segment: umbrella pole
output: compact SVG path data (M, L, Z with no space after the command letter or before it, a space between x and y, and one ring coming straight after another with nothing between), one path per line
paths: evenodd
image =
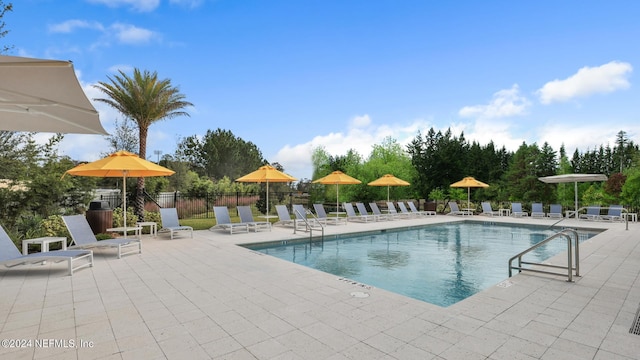
M340 217L339 216L339 184L336 183L336 218Z
M390 199L390 187L388 184L387 189L388 190L387 192L388 198L387 200L389 203Z
M269 183L267 179L266 184L266 210L267 220L268 222L269 210Z
M124 238L127 238L127 223L126 216L127 212L126 203L126 178L127 172L126 169L123 173L123 216Z

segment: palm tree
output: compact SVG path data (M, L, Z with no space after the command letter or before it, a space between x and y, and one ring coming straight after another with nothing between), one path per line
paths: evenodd
M135 67L132 77L127 76L122 70L112 78L108 76L110 83L100 82L93 86L106 94L110 98L97 98L93 100L106 103L137 123L139 130L139 157L146 160L147 135L150 124L163 119L169 119L181 116L191 116L183 109L194 104L184 100L186 96L179 92L179 88L172 86L170 79L159 80L157 72L141 71ZM136 214L142 219L144 207L144 178L140 177L137 182L135 208Z

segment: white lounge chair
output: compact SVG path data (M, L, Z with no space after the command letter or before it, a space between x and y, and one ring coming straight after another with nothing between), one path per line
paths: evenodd
M397 219L397 216L393 216L390 214L382 214L382 213L378 206L376 202L372 202L368 204L371 209L373 214L373 215L377 216L378 221L379 220L388 220Z
M543 218L545 217L545 213L543 209L543 204L541 203L532 203L532 207L531 216L533 218Z
M408 210L404 203L399 201L398 203L398 207L400 210L400 214L402 214L408 218L413 218L417 217L418 214L411 212Z
M174 233L182 231L189 231L192 239L193 237L193 228L189 226L184 226L179 224L178 214L176 208L160 208L160 212L162 225L162 228L158 230L159 233L168 232L170 233L170 239L173 239Z
M588 213L579 215L579 219L589 220L593 221L602 219L601 218L600 213L600 206L591 206L587 207L587 212Z
M483 202L481 203L482 209L483 210L481 214L481 215L490 216L499 216L500 214L500 212L498 211L494 211L492 208L490 203L488 202Z
M293 204L292 207L294 215L300 224L302 226L314 228L318 228L322 227L322 225L326 224L324 221L319 219L308 210L301 204ZM312 215L312 217L308 217L307 215Z
M389 216L396 218L400 218L401 217L407 219L413 216L410 213L406 212L398 212L393 202L387 202L387 208Z
M89 250L66 250L42 252L25 255L21 254L19 250L10 238L4 229L0 225L0 264L8 268L20 265L33 264L41 264L45 261L60 262L67 261L69 275L73 275L74 271L85 267L89 267L93 266L93 253ZM79 265L75 264L79 261Z
M249 230L253 229L255 233L261 230L267 230L271 231L271 223L268 221L255 221L251 210L250 206L237 206L237 210L240 218L241 223L248 224Z
M449 202L448 204L451 210L447 215L463 215L461 216L468 215L472 215L469 211L465 210L466 211L461 211L459 208L457 203L452 201L453 202Z
M295 220L291 218L291 217L287 208L286 205L276 205L275 207L279 220L273 225L290 226L294 226L295 224Z
M344 204L343 202L343 207L347 215L348 222L349 221L365 222L372 221L376 221L376 216L367 214L363 216L361 212L359 215L355 210L353 206L353 204L345 202Z
M409 207L412 212L419 215L430 216L434 216L436 215L436 211L427 210L423 211L418 210L413 201L409 201L408 204Z
M615 221L621 221L622 219L622 211L623 209L622 205L610 205L608 211L607 215L602 215L601 218L602 220Z
M347 217L334 216L328 217L323 205L318 203L315 204L313 204L314 210L317 218L327 224L340 225L347 225Z
M383 220L387 220L386 216L381 216L373 214L369 214L364 203L358 202L357 201L356 206L359 216L366 220L366 221L370 220L377 221Z
M517 202L519 203L511 203L511 216L516 217L528 217L529 215L529 213L523 210L522 207L521 203Z
M214 231L218 229L227 230L232 234L240 232L249 232L249 225L245 223L232 223L230 217L227 206L214 206L214 213L216 220L216 224L208 230Z
M563 218L564 216L562 212L562 205L558 204L551 204L549 213L547 213L547 216L550 218Z
M73 244L70 248L92 249L93 248L117 248L117 256L119 260L122 255L137 253L142 253L142 244L140 239L125 238L117 239L107 239L98 241L93 232L85 216L83 215L71 215L69 216L62 216L63 220L72 238Z

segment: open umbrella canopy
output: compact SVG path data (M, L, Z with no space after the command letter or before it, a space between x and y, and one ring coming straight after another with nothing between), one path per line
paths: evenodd
M176 173L171 170L144 159L139 158L136 154L121 150L110 155L102 159L88 163L79 165L65 172L70 175L98 177L141 177L168 176Z
M463 188L467 188L468 190L468 200L467 207L471 206L470 205L470 188L484 188L489 187L489 185L480 181L479 181L472 177L466 177L461 180L450 185L450 187Z
M75 74L72 63L68 61L49 60L8 56L0 56L0 112L0 130L13 131L68 133L107 134L100 122L98 113L85 95Z
M408 186L411 184L404 180L398 178L391 174L386 174L381 177L375 180L368 183L369 186L387 186L387 201L390 201L390 196L389 194L390 190L390 186Z
M544 177L540 177L539 180L546 183L568 183L573 182L574 184L575 205L574 212L575 218L578 218L578 188L577 183L582 182L607 181L607 176L603 174L585 174L575 173L573 174L566 174L551 176Z
M267 216L269 216L269 182L292 182L297 180L297 179L276 169L276 168L270 165L265 165L252 172L235 180L241 182L247 182L266 183L266 194L267 212Z
M341 171L335 171L330 174L322 178L313 181L313 183L327 184L331 185L332 184L338 185L345 184L360 184L361 181L350 176L346 174Z
M336 210L339 211L339 185L357 184L361 184L361 181L341 172L343 171L335 171L330 174L322 178L313 181L313 183L318 183L327 185L331 185L336 184ZM338 216L338 214L335 215Z
M266 182L288 182L297 181L297 179L276 169L276 168L270 165L264 165L258 169L248 174L236 179L236 181L241 182L255 182L259 183Z
M112 154L105 158L89 163L79 165L71 169L66 171L66 174L77 176L102 177L123 177L123 217L125 230L127 225L126 218L126 177L143 177L166 176L174 174L176 172L140 158L135 154L122 150ZM126 235L126 229L124 233Z

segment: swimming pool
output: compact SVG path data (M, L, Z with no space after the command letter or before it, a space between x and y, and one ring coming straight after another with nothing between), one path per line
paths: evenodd
M501 282L508 277L508 262L509 258L555 233L558 229L552 230L545 226L512 225L483 222L466 221L461 223L436 224L412 228L383 230L374 232L336 236L323 242L309 242L256 244L244 245L250 249L302 265L437 305L446 307ZM541 262L567 249L564 241L553 241L532 252L526 260ZM594 233L581 236L581 240L591 237Z

